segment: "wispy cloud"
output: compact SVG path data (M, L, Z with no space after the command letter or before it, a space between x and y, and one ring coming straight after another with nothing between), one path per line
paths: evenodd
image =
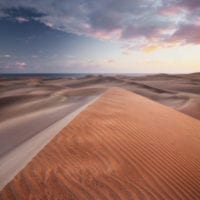
M199 33L200 25L195 22L199 16L200 10L200 0L139 0L124 0L123 2L120 0L103 0L99 1L87 0L83 1L79 0L58 1L54 0L50 1L46 0L40 1L34 1L20 0L16 1L12 0L11 1L3 0L0 3L0 7L3 8L4 14L15 16L19 23L26 22L31 19L37 20L47 25L48 27L79 35L85 35L106 40L108 39L126 41L133 43L137 40L143 40L146 45L152 45L166 43L177 43L177 41L183 41L185 42L180 44L192 43L199 44L200 42L197 37ZM187 32L186 28L191 28ZM173 30L171 32L167 30Z
M26 67L27 67L27 63L23 61L11 61L7 62L0 62L0 71L3 72L21 72L25 71Z
M17 68L18 69L23 70L27 65L27 63L22 61L17 61L16 60L15 65Z
M10 58L12 56L9 54L2 54L4 55L0 55L0 58Z
M29 19L22 17L16 17L16 20L20 23L28 22L29 20Z

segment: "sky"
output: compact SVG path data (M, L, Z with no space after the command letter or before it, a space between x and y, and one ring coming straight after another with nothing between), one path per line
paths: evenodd
M191 73L200 71L200 0L16 0L0 0L0 73Z

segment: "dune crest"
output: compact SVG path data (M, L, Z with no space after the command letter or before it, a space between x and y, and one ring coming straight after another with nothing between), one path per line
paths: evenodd
M106 91L104 95L86 109L80 114L66 127L33 159L0 193L0 200L7 200L18 199L23 200L32 199L87 200L91 199L96 200L126 200L132 199L137 200L141 199L158 200L178 199L187 200L193 199L196 200L200 199L200 121L193 118L145 98L136 94L120 88L111 88Z

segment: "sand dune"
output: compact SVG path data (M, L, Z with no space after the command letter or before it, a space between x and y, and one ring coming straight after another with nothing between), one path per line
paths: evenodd
M91 199L98 200L123 200L127 199L172 200L196 200L200 199L200 159L199 155L200 149L200 121L131 92L118 88L113 88L108 90L105 94L81 113L66 127L23 169L0 193L0 199L5 200L19 199L22 200L32 199L87 200Z
M89 102L91 101L101 94L104 89L100 88L81 88L83 89L76 88L72 89L65 86L66 82L71 80L52 79L50 80L41 78L29 79L25 79L13 79L1 80L2 87L0 89L0 189L18 173L41 149L45 145L69 122L72 117L76 113ZM61 84L56 85L56 82Z
M174 75L160 74L136 77L124 75L108 76L104 75L92 75L76 78L42 78L42 77L7 79L0 79L0 168L0 189L17 174L42 148L46 144L57 134L60 129L66 125L65 121L72 118L70 116L77 112L86 103L103 93L107 88L116 87L120 87L141 95L198 119L200 119L200 77L198 72L194 74ZM62 125L58 126L59 122Z
M20 124L15 120L14 122L10 121L8 122L14 124L18 123L16 127L5 135L1 135L0 149L1 154L0 159L0 190L10 181L14 178L15 175L26 166L28 162L30 162L35 155L53 138L77 115L86 107L99 97L93 98L88 99L87 102L83 102L76 104L72 106L68 105L68 109L61 107L62 111L67 115L64 118L60 119L55 122L50 124L46 129L43 124L43 130L40 124L35 127L41 129L39 132L35 132L34 126L29 130L30 127L32 123L36 125L37 124L32 117L28 124L28 121L20 120L24 123ZM53 112L53 119L55 120L59 116L58 113ZM44 117L43 115L39 115L36 119ZM51 120L50 116L46 116L46 118ZM42 120L42 122L48 123L48 119L47 121ZM2 124L5 126L10 126L7 124ZM52 114L48 111L48 115ZM28 127L23 127L24 124ZM8 151L9 147L11 149ZM57 116L54 115L57 114Z
M200 119L200 97L198 97L194 98L196 97L189 99L184 105L183 103L183 107L182 105L178 110L186 114L190 115L195 118Z
M77 78L29 78L7 79L0 79L0 108L2 112L0 114L0 122L21 115L34 111L41 110L44 108L53 107L67 104L79 98L99 94L103 92L107 88L115 86L124 88L163 104L185 113L195 118L200 119L199 112L200 114L200 77L198 72L193 74L172 75L162 74L143 76L138 77L121 75L111 76L93 75Z

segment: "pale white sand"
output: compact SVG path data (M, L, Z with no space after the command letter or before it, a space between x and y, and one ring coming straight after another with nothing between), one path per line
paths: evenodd
M192 74L190 75L157 75L141 77L115 76L111 77L107 76L89 76L82 78L47 79L43 78L9 79L0 79L0 189L4 185L31 160L33 156L39 152L48 141L53 137L79 112L79 108L88 103L92 98L101 94L108 88L115 86L121 87L178 110L198 119L200 119L200 74Z
M65 117L57 121L40 132L36 134L32 137L23 142L15 148L14 148L0 157L0 190L22 169L26 166L39 151L73 119L84 109L90 104L95 101L99 97L90 97L83 101L78 103L72 106L68 105L57 110L59 111L64 110L66 114L68 112ZM27 120L26 132L30 134L31 131L34 126L37 126L37 123L33 123L34 125L30 124ZM29 121L34 117L38 120L41 118L40 113L35 113L34 115L28 116ZM19 130L14 130L14 129L21 128L21 131L23 131L23 126L19 127L13 127L13 134L17 135ZM55 114L55 109L53 111L48 109L48 115ZM24 116L25 117L14 120L18 120L17 124L22 120L24 125L24 118L28 119ZM7 122L9 123L4 123L3 126L4 127L11 125L12 121ZM44 118L43 121L44 123ZM2 131L2 126L1 129Z
M119 88L112 88L107 91L96 101L82 112L43 148L32 160L0 193L0 200L26 200L30 199L37 200L53 200L57 199L62 200L147 200L200 200L200 158L199 154L200 150L200 122L198 120L126 90Z

